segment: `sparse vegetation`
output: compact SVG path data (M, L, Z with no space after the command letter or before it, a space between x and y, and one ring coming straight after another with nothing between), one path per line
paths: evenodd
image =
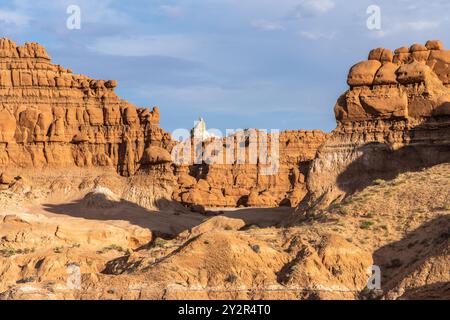
M97 253L102 254L110 251L125 252L127 251L120 246L115 244L112 244L108 246L103 248L103 249L97 252Z
M366 230L371 228L375 223L372 221L364 221L360 223L360 227L361 229L365 229Z
M375 215L371 212L368 212L370 213L365 213L367 214L363 215L363 218L373 218L374 216Z
M344 204L349 205L353 203L354 201L354 199L350 197L344 200Z
M260 253L261 249L260 251L260 246L258 245L252 245L251 247L254 252L256 253Z
M36 277L28 277L21 279L15 282L18 284L22 284L34 282L36 281Z
M35 250L35 248L29 248L19 249L7 248L5 249L0 249L0 256L6 257L10 257L16 255L24 254L28 254L34 252Z
M56 247L53 249L54 253L62 253L64 249L64 247L60 246L58 247Z
M156 238L154 242L155 247L165 248L164 247L166 246L167 242L165 239L160 238Z
M235 283L237 281L238 277L236 276L237 275L231 274L224 280L227 282L231 283Z

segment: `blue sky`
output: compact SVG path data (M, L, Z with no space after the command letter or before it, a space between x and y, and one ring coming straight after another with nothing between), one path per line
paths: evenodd
M211 128L315 129L332 130L335 126L333 107L338 96L347 89L346 78L349 67L358 61L366 59L369 49L382 46L393 49L416 42L423 43L429 39L442 39L450 48L449 16L450 3L446 0L399 0L395 1L335 0L198 0L148 1L94 0L27 0L7 1L0 2L0 36L8 37L20 44L27 42L38 42L46 46L54 62L98 79L115 79L119 80L118 95L139 106L159 105L162 115L161 126L170 131L179 128L190 128L199 116L203 116ZM73 3L81 8L81 30L66 29L67 7ZM369 30L366 25L368 5L378 5L381 10L381 30Z

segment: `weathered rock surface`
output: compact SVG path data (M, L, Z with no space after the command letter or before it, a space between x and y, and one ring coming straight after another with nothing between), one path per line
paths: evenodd
M175 174L178 180L178 189L174 194L174 200L188 204L198 204L208 207L236 207L240 206L261 207L295 206L302 200L306 193L305 176L311 161L314 157L319 146L324 142L328 135L319 130L311 131L301 130L297 131L285 131L280 133L279 140L279 163L278 168L268 175L264 171L270 169L271 163L262 163L258 160L251 162L251 154L258 154L258 150L252 150L248 143L249 136L243 152L245 159L244 163L220 164L202 164L177 167ZM226 154L222 154L222 163L226 163ZM218 142L220 147L226 144L226 140ZM234 152L238 149L238 142L236 138ZM270 133L267 139L270 146Z
M392 58L389 49L374 49L369 56L370 60L359 63L350 69L348 80L350 89L339 98L335 107L335 112L338 125L324 145L320 148L308 174L307 183L310 192L307 206L315 203L325 206L369 184L376 179L389 179L401 172L422 168L450 161L450 87L449 72L450 51L444 50L441 41L429 41L425 46L416 44L408 48L398 48Z
M150 148L168 148L170 144L170 136L159 128L159 110L155 107L152 112L144 108L138 108L117 97L114 92L117 82L113 80L95 80L85 76L73 74L71 70L52 64L49 56L43 47L35 43L27 43L22 47L7 39L0 39L0 167L36 168L61 167L113 167L122 175L132 175L137 171L144 156L144 151ZM159 163L160 159L156 158L146 159L145 164Z
M263 164L246 164L174 166L169 153L175 144L158 125L159 111L136 108L120 100L113 92L116 81L95 81L50 64L48 55L40 45L30 44L20 47L7 40L0 40L1 82L0 155L0 299L358 299L383 297L387 299L448 299L450 165L446 163L422 170L417 169L449 161L449 126L446 52L439 40L396 50L376 49L371 52L368 61L352 68L349 77L350 90L339 99L336 108L338 128L329 136L319 131L295 131L282 133L280 139L280 168L276 175L262 175ZM290 208L207 211L203 206L263 206L295 205L308 193L297 212ZM381 290L371 291L366 287L372 265L381 267ZM70 270L79 270L79 287L71 287ZM191 205L194 212L166 199L172 198ZM287 216L295 220L285 228ZM148 210L159 202L160 210ZM43 69L48 77L37 76Z
M282 132L280 140L280 168L277 174L262 176L260 164L249 164L172 166L171 150L175 144L168 133L159 127L160 114L157 106L151 111L145 108L138 108L119 98L114 92L117 82L113 80L95 80L86 76L73 74L71 70L52 64L49 56L43 47L33 42L20 46L7 39L0 39L0 167L3 174L1 181L3 189L15 181L8 172L20 175L21 170L51 170L55 168L97 168L110 169L123 176L131 177L132 183L152 189L155 184L163 190L152 190L152 194L189 204L217 207L235 207L240 205L272 207L282 205L296 205L306 193L304 181L307 164L313 159L317 149L327 137L321 131L294 131ZM150 206L153 200L145 199L145 192L136 192L136 188L130 188L130 198L140 198L140 203Z

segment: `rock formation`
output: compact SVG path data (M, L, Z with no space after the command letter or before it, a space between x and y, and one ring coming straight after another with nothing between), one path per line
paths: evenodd
M280 133L279 140L279 167L272 173L264 175L264 171L271 163L264 164L259 161L250 161L251 153L256 154L260 151L251 150L248 140L252 139L251 134L247 135L243 153L245 157L244 163L238 163L226 164L226 153L223 157L222 163L187 165L177 167L175 174L177 179L178 188L174 195L174 200L187 204L197 204L209 207L236 207L240 206L261 207L296 206L306 194L305 176L311 161L315 156L317 150L328 135L319 130L311 131L301 130L297 131L285 131ZM233 140L235 154L238 147L239 139ZM226 145L228 139L219 140L219 146ZM270 146L270 133L256 133L258 134L266 134L268 143Z
M85 76L73 74L71 70L52 64L49 56L43 47L35 43L27 43L22 47L7 39L0 39L0 167L34 168L55 167L113 167L123 176L133 175L141 165L165 162L168 157L153 154L161 150L156 148L168 148L170 144L170 136L159 128L159 110L155 107L152 112L145 108L137 108L116 96L114 89L117 85L116 81L95 80ZM149 147L153 156L148 157Z
M138 109L114 95L115 81L100 81L77 75L51 63L45 49L35 43L18 46L4 38L0 43L0 299L376 299L449 299L450 156L450 101L449 54L438 41L395 50L377 49L370 52L369 59L352 67L348 79L350 89L338 100L335 109L338 126L330 135L317 131L286 131L279 135L279 166L268 174L264 156L251 149L255 136L250 134L244 140L207 137L204 122L200 124L200 149L223 158L220 148L230 143L235 154L240 146L246 162L174 164L172 152L181 146L159 127L159 110ZM234 206L295 206L300 201L299 210L283 207L209 211L202 207ZM381 287L376 289L367 287L374 265L381 269ZM258 132L257 146L264 140L275 142L277 135ZM72 285L72 271L79 275L77 287ZM169 199L190 205L188 209Z
M308 161L312 160L318 147L327 135L319 131L291 131L282 133L280 140L280 171L274 175L260 176L260 164L245 164L173 166L170 152L175 144L170 135L159 127L159 109L138 108L118 97L113 90L118 85L115 80L95 80L86 76L73 74L71 70L52 64L49 56L43 47L33 42L20 46L7 39L0 39L0 168L3 173L1 184L7 187L13 182L13 176L20 175L22 170L87 168L110 169L126 177L131 177L131 182L147 188L158 183L165 190L158 193L163 197L186 203L215 207L235 207L240 205L261 206L296 205L305 195L304 175ZM127 197L142 198L142 191L136 195L132 189ZM205 131L205 124L201 121L197 129Z
M441 41L428 41L425 46L416 43L409 48L400 48L393 52L388 49L379 48L371 51L368 60L359 63L351 68L348 77L349 90L339 98L335 107L335 112L338 125L324 145L320 148L309 172L307 183L310 194L306 205L317 204L326 205L370 184L374 179L389 179L401 172L422 168L450 161L450 51L444 50Z

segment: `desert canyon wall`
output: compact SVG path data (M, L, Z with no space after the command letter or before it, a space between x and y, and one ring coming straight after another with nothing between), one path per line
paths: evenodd
M320 131L287 131L280 134L280 170L272 175L264 176L260 174L261 168L260 164L206 164L179 166L172 163L171 152L176 142L159 125L160 114L157 106L151 110L137 107L119 98L114 91L118 83L114 80L95 80L83 75L77 75L59 65L52 64L50 57L45 48L35 42L20 46L8 39L0 39L0 165L2 188L8 188L15 182L15 177L24 175L24 172L43 175L61 170L65 172L80 170L117 172L120 176L128 178L130 187L119 192L123 197L151 207L160 198L177 201L187 205L199 205L213 207L257 206L272 207L281 205L296 206L306 193L305 175L310 161L328 135Z
M159 126L159 110L136 107L117 97L114 91L115 81L94 80L53 64L43 47L33 43L19 46L7 39L0 39L0 299L362 299L444 299L449 296L450 130L450 55L438 41L395 50L377 49L370 52L369 59L354 66L348 76L349 90L339 98L335 108L337 127L330 135L319 131L288 131L280 133L279 170L272 175L263 175L264 164L175 164L171 152L180 144ZM373 290L367 287L373 264L381 268L381 290ZM82 282L77 290L67 284L68 268L80 268ZM284 208L229 210L203 208L238 206L272 207L289 205L298 209ZM202 149L215 142L222 146L227 140L217 139L202 142ZM251 152L245 140L245 154Z
M226 151L220 154L222 164L206 164L182 165L177 167L175 172L178 188L174 195L174 200L187 204L195 204L207 207L236 207L240 206L261 207L296 206L304 197L307 193L305 181L305 176L309 168L310 163L314 158L318 148L325 141L327 134L319 130L309 131L302 130L281 132L279 136L279 164L276 170L268 174L264 172L271 165L267 163L261 163L259 154L257 164L250 161L250 153L258 154L255 150L251 151L249 140L253 140L255 147L261 139L260 135L267 134L268 145L271 146L271 134L255 131L255 135L248 134L243 149L245 163L226 164ZM231 152L237 153L239 139L234 139L234 146ZM219 141L219 147L227 143L226 138ZM214 140L209 142L214 144Z
M156 107L153 111L143 108L138 108L118 98L114 92L117 82L113 81L94 80L85 76L73 74L71 70L52 64L49 56L43 47L35 43L28 43L21 47L7 39L0 39L0 155L0 166L5 167L33 168L54 167L89 167L94 166L105 167L109 166L116 167L120 174L125 176L134 175L141 165L154 164L171 160L166 157L159 158L152 153L170 147L170 136L159 128L159 111Z
M148 207L154 205L160 199L172 200L189 206L220 207L252 206L257 207L296 206L303 201L308 207L315 203L326 205L368 185L372 180L391 178L399 173L449 161L450 87L450 51L444 50L441 41L428 41L425 46L416 44L394 50L379 48L371 51L368 59L353 66L348 75L349 90L338 99L335 109L338 126L330 135L319 131L286 131L279 134L279 170L270 175L261 174L263 166L259 164L200 164L178 165L172 162L171 152L177 144L159 125L159 109L139 108L119 98L114 91L117 81L94 80L52 63L46 49L35 42L20 46L7 39L0 39L0 168L2 189L10 187L16 177L28 172L43 174L55 170L67 171L88 169L112 172L128 180L128 187L119 193L123 197Z
M367 60L359 63L351 68L347 81L350 89L339 98L334 109L338 125L324 145L320 148L308 174L307 183L310 194L306 206L317 205L324 207L370 184L377 179L390 179L402 172L415 170L450 161L450 51L444 49L442 42L429 40L426 45L414 44L410 48L402 47L393 52L388 49L378 48L371 51Z

